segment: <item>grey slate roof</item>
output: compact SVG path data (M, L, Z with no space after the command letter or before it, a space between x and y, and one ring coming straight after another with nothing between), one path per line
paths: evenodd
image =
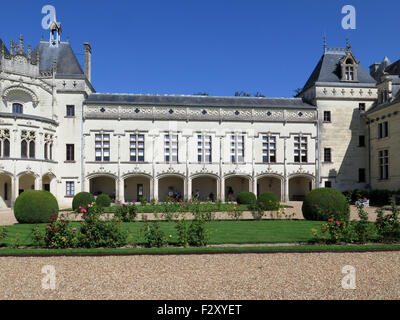
M88 96L88 97L85 101L86 104L122 104L145 105L156 105L179 106L198 106L221 107L232 107L277 108L287 108L314 109L317 107L305 102L300 98L275 98L241 97L206 96L178 95L156 95L134 94L113 94L95 93Z
M303 91L308 89L318 82L328 82L326 83L335 82L341 82L340 67L339 61L345 56L343 53L331 52L324 53L305 85ZM372 84L377 83L361 65L359 65L358 70L358 83L365 83Z
M391 75L400 75L400 60L397 61L391 64L386 67L385 72L386 72Z
M32 59L35 60L39 50L40 56L40 64L39 68L40 72L47 71L51 71L54 59L56 57L57 65L57 74L66 74L70 75L77 74L83 74L82 69L69 43L65 42L61 42L58 47L50 46L48 41L41 41L37 47L33 50L32 55Z

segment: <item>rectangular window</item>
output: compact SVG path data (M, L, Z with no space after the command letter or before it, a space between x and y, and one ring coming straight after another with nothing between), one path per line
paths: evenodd
M332 182L330 181L325 181L324 186L325 184L325 188L332 188Z
M295 137L294 138L294 162L299 162L297 163L303 162L307 162L308 147L307 138L308 137L303 137L297 136Z
M359 137L359 147L365 147L365 136L361 135Z
M389 133L388 126L388 122L386 121L387 122L379 123L378 128L378 135L379 139L383 138L388 137Z
M201 163L211 163L212 161L211 151L212 149L212 140L211 136L207 135L198 135L198 162Z
M12 112L18 114L22 114L23 112L23 107L22 105L18 103L14 103L12 106Z
M324 162L332 162L331 153L331 148L324 148Z
M382 150L384 151L379 151L379 161L380 179L383 180L387 180L389 177L389 171L388 173L389 165L389 155L388 150Z
M137 162L144 162L144 135L140 135L132 134L130 136L130 161Z
M276 137L274 136L263 136L262 154L263 162L266 163L276 163Z
M359 103L359 111L364 112L366 108L366 104L364 103Z
M74 196L75 194L74 186L74 182L72 181L67 181L66 184L66 196Z
M66 160L69 161L74 161L74 145L72 144L67 144L66 147Z
M363 183L367 182L366 181L365 168L359 168L358 173L359 179L358 177L358 182Z
M231 162L234 163L239 163L244 162L244 136L242 135L232 135L231 138Z
M178 162L178 135L165 135L164 145L165 157L165 162Z
M331 122L331 112L329 111L324 111L324 122Z
M70 117L74 117L75 115L75 106L73 105L67 105L66 108L66 116Z
M95 137L95 161L110 161L110 135L108 134L96 134Z

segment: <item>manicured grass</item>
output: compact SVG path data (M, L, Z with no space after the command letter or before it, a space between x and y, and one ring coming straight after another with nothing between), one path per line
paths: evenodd
M251 220L237 221L232 221L223 220L208 222L206 226L210 233L210 244L223 244L268 243L306 242L312 238L311 229L314 228L320 229L322 222L299 220L269 220L255 221ZM32 225L15 224L7 227L7 231L8 237L0 244L8 246L12 245L17 233L20 235L21 245L25 246L29 246L33 245L30 235L31 231ZM136 243L140 245L144 243L143 231L140 230L144 228L144 222L136 222L132 223L122 223L123 228L128 229L131 233ZM178 242L175 227L175 222L170 222L162 221L158 223L172 245ZM79 228L80 222L72 222L71 227ZM45 224L41 224L40 227L44 229Z
M191 248L132 248L110 249L14 249L10 248L0 249L0 256L74 256L119 255L140 255L147 254L151 255L174 254L201 254L244 253L278 253L303 252L307 253L318 252L359 252L382 251L400 251L400 244L372 244L370 245L304 245L280 246L270 247L266 246L252 247L213 247Z

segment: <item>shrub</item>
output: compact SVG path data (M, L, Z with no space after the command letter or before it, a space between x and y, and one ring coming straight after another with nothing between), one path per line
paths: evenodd
M209 234L207 229L206 228L206 220L203 218L198 218L193 220L189 227L188 232L188 241L189 245L194 246L206 246L209 240Z
M14 213L16 220L20 223L27 223L31 224L40 223L47 223L51 221L51 217L53 216L57 217L59 209L58 203L56 199L50 192L42 190L29 190L25 191L16 199L14 209Z
M261 206L262 209L266 211L273 211L278 210L280 206L280 202L278 198L274 193L270 192L264 192L259 195L257 201L258 205Z
M116 248L127 244L127 232L122 229L120 221L116 219L111 220L113 221L105 221L99 220L95 222L82 224L80 231L79 240L79 246L87 248L106 247Z
M392 192L388 190L383 190L377 189L375 190L371 190L369 193L370 205L379 207L387 205L390 203L392 195Z
M380 241L387 242L398 241L400 238L400 227L399 214L399 210L393 200L391 203L391 214L385 215L382 209L377 209L377 218L375 223L378 235Z
M303 215L306 220L325 221L332 218L336 221L348 221L350 214L350 209L349 204L346 198L342 193L335 189L331 188L319 188L313 190L307 194L302 206L302 211Z
M47 248L70 248L78 246L78 241L76 228L72 228L69 223L69 221L63 220L57 221L55 220L46 226L45 231L44 238L44 242ZM40 236L37 230L35 231L33 230L34 239L37 244L41 244Z
M124 222L134 222L137 216L137 209L136 205L131 205L129 206L123 205L119 207L118 207L116 211L115 216L117 217Z
M145 243L146 247L161 247L165 246L167 242L164 233L161 229L158 222L156 221L151 222L153 223L147 223L146 221L144 233Z
M75 211L79 209L79 207L82 207L86 209L87 211L88 207L88 204L90 204L94 202L95 201L94 197L91 193L85 192L81 192L77 194L76 194L73 199L72 206L73 210Z
M95 201L98 206L103 208L105 207L109 207L111 204L111 198L106 194L99 194L101 195L97 196L96 201Z
M254 204L256 201L256 197L254 193L250 192L240 192L237 197L237 203L240 204Z

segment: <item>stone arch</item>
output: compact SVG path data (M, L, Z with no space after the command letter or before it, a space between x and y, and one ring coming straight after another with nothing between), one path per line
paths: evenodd
M196 197L197 194L200 201L210 201L214 202L215 200L219 198L219 190L220 178L218 175L211 173L195 173L190 176L190 183L191 185L189 189L191 193L189 196Z
M16 85L18 86L13 85L15 86L10 86L4 89L2 93L2 98L5 104L7 104L7 101L10 101L23 104L31 101L34 107L38 106L39 100L35 92L28 88L21 85ZM26 99L22 99L25 95ZM17 96L17 98L14 97Z
M280 200L280 201L284 201L284 180L285 182L284 176L281 175L276 173L263 173L265 174L261 174L256 177L257 187L257 197L260 193L267 192L271 192L275 194Z
M177 197L182 199L186 196L185 193L185 185L186 179L185 175L178 173L162 173L157 176L158 190L158 199L161 201L166 201L170 196Z
M312 174L306 173L293 173L288 176L288 191L289 201L303 201L308 192L312 190L315 186L315 182L316 178Z

